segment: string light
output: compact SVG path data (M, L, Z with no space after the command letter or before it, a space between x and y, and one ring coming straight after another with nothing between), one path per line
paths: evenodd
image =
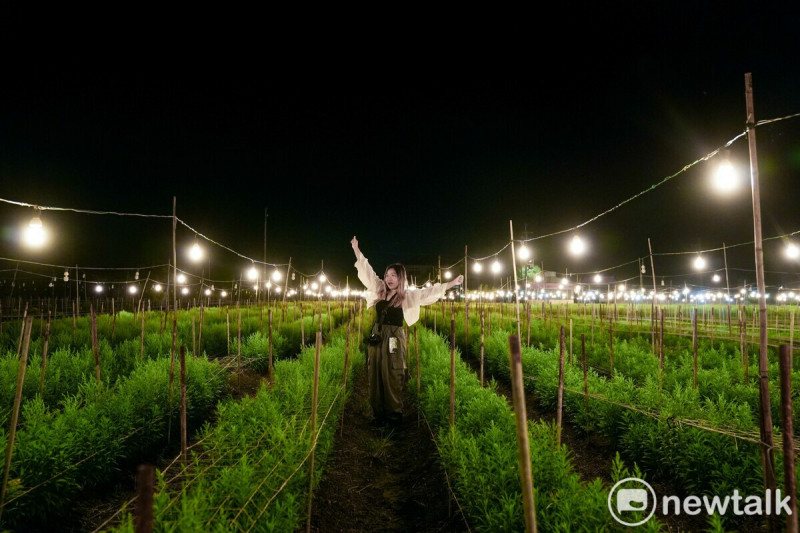
M47 236L42 223L40 215L40 209L36 208L34 210L34 215L25 229L23 233L23 241L25 245L31 248L41 248L46 241Z

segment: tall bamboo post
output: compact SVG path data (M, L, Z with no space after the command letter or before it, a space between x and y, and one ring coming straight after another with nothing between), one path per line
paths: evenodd
M45 332L43 344L42 366L40 378L39 395L43 397L44 393L45 376L46 372L48 351L51 317L51 312L52 311L48 310L48 317Z
M186 464L188 459L187 452L187 411L186 388L186 369L185 346L181 344L180 349L180 422L181 444L181 455L183 463Z
M99 351L97 333L97 322L95 313L92 305L90 305L91 321L91 340L95 363L96 376L98 391L101 387L100 368L99 357Z
M797 513L795 463L794 450L791 378L792 368L792 353L789 345L782 343L779 347L779 357L782 425L783 444L784 481L787 494L790 498L790 515L786 517L786 533L798 533L798 518Z
M21 351L16 387L14 403L12 410L10 425L6 450L4 472L2 488L0 491L0 519L4 508L14 443L20 407L22 399L22 394L27 363L31 329L32 327L33 317L26 317L21 324L21 328L23 331L23 347Z
M455 421L455 389L456 385L455 380L455 319L451 316L450 343L450 427L453 428Z
M563 324L560 329L560 338L559 343L560 347L559 354L559 367L557 405L556 421L557 429L557 446L561 446L562 421L563 401L564 379L565 340L565 329Z
M484 319L484 312L485 311L481 310L480 318L481 324L480 347L480 382L482 387L485 386L484 377L484 362L485 342Z
M306 532L310 533L311 529L311 514L313 497L315 452L317 441L317 434L316 425L319 381L320 361L320 354L322 339L322 334L319 330L316 336L315 359L313 377L310 431L311 439L310 447L309 482L307 523Z
M268 313L268 377L270 384L274 383L273 353L273 310L269 308ZM348 330L348 341L349 339L349 328Z
M526 407L524 395L523 374L521 360L521 349L519 336L510 335L509 340L513 403L517 434L518 454L520 469L520 477L523 495L523 506L525 518L526 533L537 533L534 484L531 465Z

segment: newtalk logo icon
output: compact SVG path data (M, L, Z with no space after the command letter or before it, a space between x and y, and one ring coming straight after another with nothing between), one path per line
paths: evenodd
M661 515L679 515L684 514L694 516L704 512L708 515L716 514L723 515L729 512L737 516L792 515L789 506L790 496L783 497L779 488L773 495L772 490L766 490L764 496L743 496L735 489L733 495L719 496L687 496L683 498L676 496L663 496L661 500ZM634 476L618 481L609 492L608 507L614 519L621 524L630 527L641 525L651 519L658 507L658 502L654 489L646 482Z

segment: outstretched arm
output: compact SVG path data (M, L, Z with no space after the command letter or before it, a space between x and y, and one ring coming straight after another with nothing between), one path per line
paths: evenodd
M351 241L351 245L353 249L357 259L359 259L361 255L363 255L360 250L358 245L358 241L356 237L354 236Z
M464 275L459 275L458 277L453 280L450 281L445 284L446 290L448 290L454 286L463 284Z

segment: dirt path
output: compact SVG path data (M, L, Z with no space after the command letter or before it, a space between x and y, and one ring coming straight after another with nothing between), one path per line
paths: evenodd
M365 371L357 376L343 415L343 422L325 468L321 482L314 495L311 521L312 531L323 533L342 532L412 531L417 532L468 532L455 503L451 507L446 479L430 431L423 420L418 426L416 405L407 401L403 423L395 430L374 428L369 425L371 414L368 399L368 388ZM305 531L305 525L298 531Z

